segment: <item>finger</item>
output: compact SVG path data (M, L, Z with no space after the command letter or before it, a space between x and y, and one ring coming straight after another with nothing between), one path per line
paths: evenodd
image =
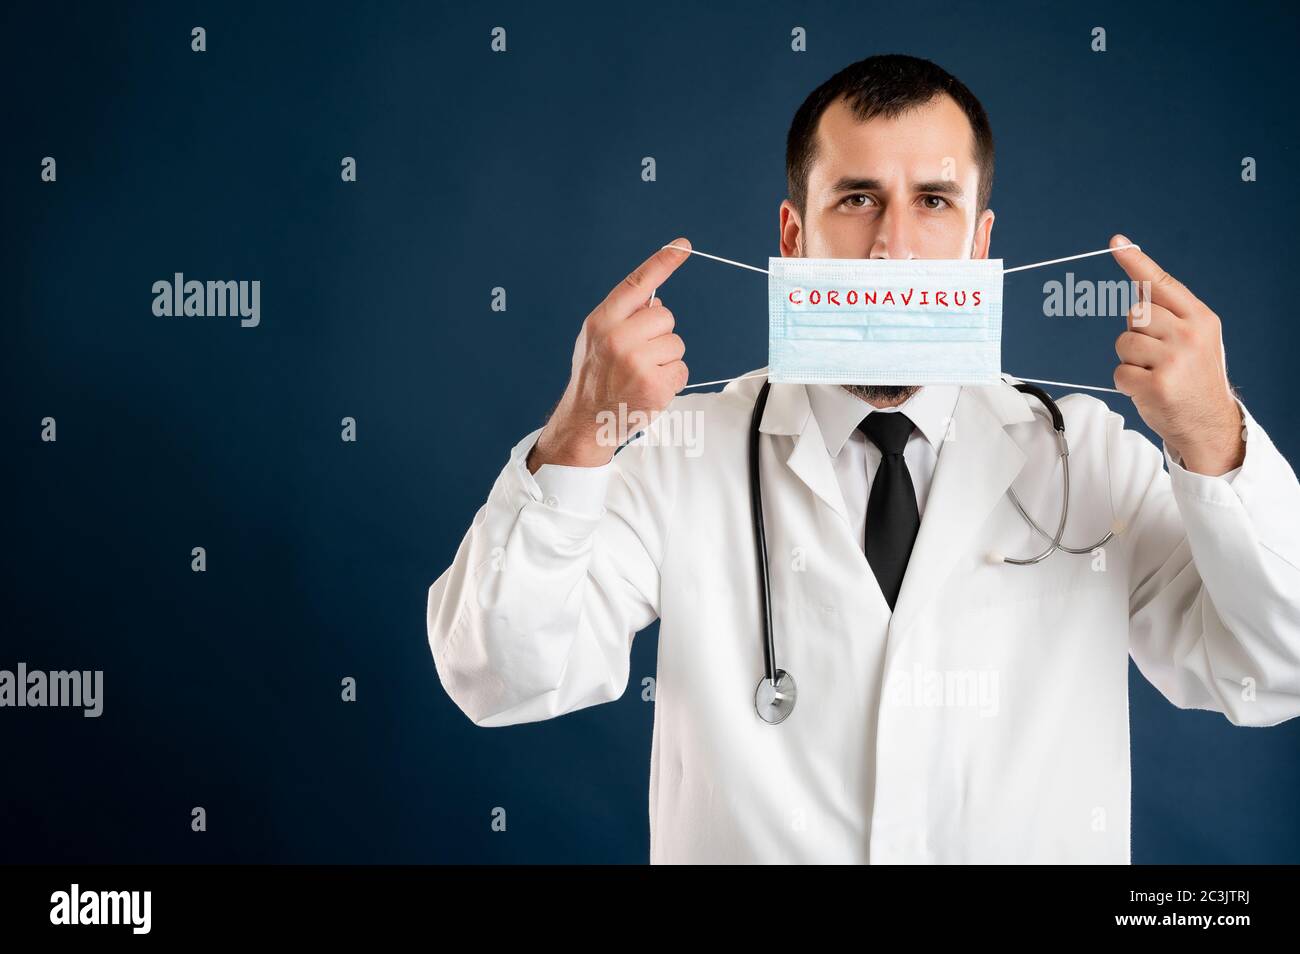
M680 392L686 385L689 379L689 370L684 361L679 360L664 366L661 370L668 378L675 394Z
M1164 340L1172 336L1174 332L1173 323L1181 320L1166 308L1151 302L1137 301L1129 310L1126 317L1128 329L1156 339Z
M651 300L645 301L638 305L628 317L629 318L636 316L641 310L653 307L666 307L663 297L656 293L652 296Z
M619 327L615 333L628 335L630 339L645 342L673 331L675 324L675 318L667 308L659 305L637 309Z
M1161 359L1167 347L1162 341L1138 332L1126 331L1117 337L1115 349L1117 354L1124 363L1147 369L1154 368Z
M1139 282L1145 298L1148 286L1150 291L1150 300L1169 309L1175 315L1181 318L1204 306L1184 285L1160 267L1157 263L1138 248L1115 250L1115 246L1124 245L1131 241L1124 236L1118 234L1112 237L1110 244L1114 258L1133 281Z
M1121 364L1116 368L1113 377L1116 388L1123 394L1130 396L1143 388L1148 382L1153 372L1147 369L1128 364Z
M684 340L678 334L665 334L653 339L646 344L644 353L647 359L660 366L674 363L683 357L685 350Z
M609 293L602 305L609 315L618 320L624 319L640 306L647 304L653 290L658 288L689 256L689 252L682 250L691 248L689 241L683 237L668 244L678 247L661 248L633 271Z

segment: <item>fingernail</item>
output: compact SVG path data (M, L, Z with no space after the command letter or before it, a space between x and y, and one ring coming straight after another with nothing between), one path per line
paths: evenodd
M1125 245L1132 244L1128 238L1122 234L1116 235L1115 245Z

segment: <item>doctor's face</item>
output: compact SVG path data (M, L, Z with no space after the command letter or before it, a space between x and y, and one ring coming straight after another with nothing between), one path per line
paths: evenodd
M842 99L830 105L819 118L813 164L809 172L805 210L799 211L788 198L779 208L782 257L908 259L987 259L994 216L992 210L977 211L979 169L974 157L974 132L964 112L950 96L941 95L894 118L879 116L862 123ZM918 389L915 385L845 385L854 395L879 406L901 403Z
M976 211L979 170L974 157L974 135L969 121L954 99L944 95L891 119L880 115L864 123L857 119L842 99L826 108L818 123L814 159L808 178L806 207L801 213L788 198L780 206L781 255L787 257L914 259L987 258L994 215L992 210Z

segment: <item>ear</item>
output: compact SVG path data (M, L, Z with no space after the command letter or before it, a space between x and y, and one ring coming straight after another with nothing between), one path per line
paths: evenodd
M974 259L987 259L991 245L991 233L995 216L991 209L986 209L979 217L974 233L971 256Z
M779 210L779 244L782 257L801 257L803 252L802 243L803 230L799 214L789 198L782 201Z

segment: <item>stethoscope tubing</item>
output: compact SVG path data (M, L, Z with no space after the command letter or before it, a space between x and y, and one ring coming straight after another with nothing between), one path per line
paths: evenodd
M764 381L755 404L751 424L749 447L749 474L752 520L754 525L756 553L758 563L761 595L761 610L764 621L764 634L765 677L774 688L776 683L775 653L771 603L768 554L766 540L760 474L760 427L770 388L770 381Z

